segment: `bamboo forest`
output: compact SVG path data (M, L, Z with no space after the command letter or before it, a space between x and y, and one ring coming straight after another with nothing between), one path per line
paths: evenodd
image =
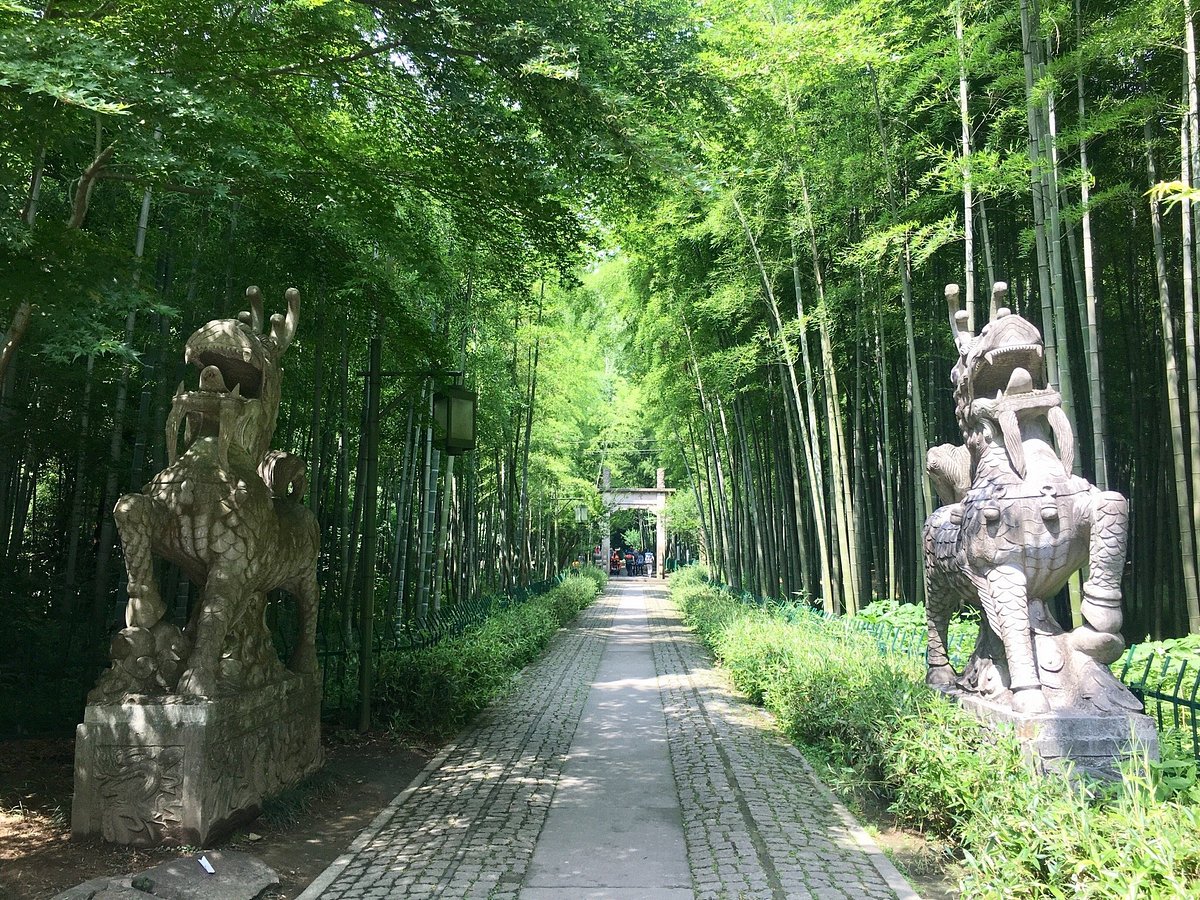
M111 679L146 600L160 668L169 624L175 653L212 619L203 578L166 554L137 550L122 518L126 495L150 492L187 443L208 439L198 395L229 383L230 365L192 345L220 320L265 334L283 372L271 451L302 466L292 481L319 534L313 616L282 578L260 585L265 627L281 656L315 647L318 699L325 736L388 732L393 740L449 740L490 703L514 703L551 634L578 614L584 626L644 575L648 629L662 628L656 583L741 690L797 742L855 815L876 806L950 862L943 894L898 859L856 882L795 877L777 860L761 876L701 873L703 801L692 819L680 788L689 896L872 897L945 896L1199 897L1196 668L1200 663L1200 94L1193 0L278 0L274 2L0 0L0 496L0 748L67 746L103 690L139 692ZM1028 634L1098 633L1094 655L1160 729L1159 802L1147 815L1178 856L1135 874L1079 850L1056 869L1058 846L1025 851L1004 842L1049 809L1098 809L1079 794L988 820L934 793L919 813L912 778L922 756L849 730L892 714L853 697L818 724L808 705L842 676L816 675L803 702L770 681L800 658L885 650L933 683L938 630L931 542L941 504L932 459L963 441L966 347L1009 314L1038 333L1034 391L1051 394L1063 476L1112 498L1127 549L1103 582L1099 518L1078 573L1046 599L1051 626ZM1013 698L1026 696L1013 643L985 606L951 622L945 671L956 679L962 628L991 630ZM521 649L539 627L537 646L485 677L465 661L484 644ZM534 860L477 896L513 896L544 887ZM444 402L473 401L473 440L451 448ZM810 628L790 649L743 659L743 648L782 628ZM407 896L420 882L371 895L330 875L302 896ZM1129 673L1152 660L1183 700L1171 706ZM1143 846L1107 819L1089 832L1106 852ZM593 607L557 593L581 571L601 584ZM178 683L208 697L196 658ZM21 897L68 888L35 873ZM1118 625L1100 627L1095 609L1119 598ZM1027 372L988 386L998 405ZM0 811L28 803L8 791L0 764ZM695 768L670 739L674 778ZM1002 779L1027 786L1015 749ZM900 675L870 695L908 696ZM234 671L218 637L209 664ZM472 895L445 871L445 896ZM566 703L567 687L529 703ZM203 825L183 846L210 847ZM232 419L220 412L222 460ZM761 856L772 841L746 837Z

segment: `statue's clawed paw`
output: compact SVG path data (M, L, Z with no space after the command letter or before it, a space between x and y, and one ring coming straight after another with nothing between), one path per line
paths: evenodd
M212 697L217 695L217 681L215 673L194 666L187 669L180 678L176 693L198 697Z
M947 686L954 685L957 680L957 674L951 666L946 665L929 668L926 675L926 683L935 686Z
M1013 691L1012 706L1014 711L1026 715L1036 715L1050 712L1050 707L1040 687Z

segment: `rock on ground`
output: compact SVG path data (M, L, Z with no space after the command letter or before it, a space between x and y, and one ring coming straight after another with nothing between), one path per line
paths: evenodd
M272 869L251 855L232 851L208 851L162 863L135 875L92 879L57 895L53 900L143 900L153 897L163 900L256 900L269 889L279 884L279 877ZM216 874L208 874L198 862L203 854L212 865Z

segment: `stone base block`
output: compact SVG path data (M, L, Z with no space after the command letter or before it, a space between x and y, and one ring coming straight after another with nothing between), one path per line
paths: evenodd
M1062 771L1068 759L1076 772L1105 779L1118 778L1121 760L1135 752L1147 753L1154 760L1159 754L1157 731L1152 718L1138 713L1101 715L1060 710L1041 715L1027 715L958 688L939 686L938 690L984 720L1012 729L1020 741L1027 757L1039 772Z
M201 699L175 695L131 698L124 702L88 704L83 723L77 727L72 832L75 838L101 837L110 842L135 846L174 844L204 846L259 814L263 801L319 769L324 761L320 741L320 677L291 675L278 683L229 697Z

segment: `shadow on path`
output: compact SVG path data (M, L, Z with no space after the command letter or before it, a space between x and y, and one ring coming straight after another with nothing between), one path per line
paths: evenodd
M553 640L545 656L524 671L514 691L491 707L413 781L308 889L301 898L480 897L556 900L570 898L826 898L911 900L917 896L761 712L739 699L671 607L662 581L613 578L604 594Z

